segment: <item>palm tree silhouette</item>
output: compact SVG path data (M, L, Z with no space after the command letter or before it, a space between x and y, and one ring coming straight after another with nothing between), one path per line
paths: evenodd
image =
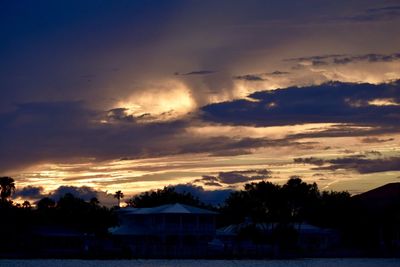
M0 177L0 197L1 203L5 203L9 201L8 200L15 191L15 186L14 179L10 177Z
M116 191L114 195L114 199L115 197L118 201L118 207L120 207L120 200L124 197L124 193L123 195L122 191L118 190L120 191Z

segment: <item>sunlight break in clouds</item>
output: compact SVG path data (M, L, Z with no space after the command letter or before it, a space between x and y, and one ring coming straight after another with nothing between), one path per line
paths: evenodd
M324 160L351 156L371 158L399 157L399 114L400 44L398 5L391 1L362 0L306 1L154 1L87 1L65 2L59 1L44 1L40 5L6 1L0 2L0 59L0 174L14 177L18 186L43 186L46 193L60 186L90 186L98 190L122 190L127 194L177 183L189 183L206 175L255 169L268 169L272 174L266 179L283 183L293 174L300 175L307 181L315 181L325 189L350 189L354 192L399 179L399 171L384 171L372 174L357 173L356 169L314 170L312 165L293 162L293 158L307 158L318 157ZM243 184L239 183L229 187L239 188Z
M388 98L383 98L381 99L375 99L368 102L369 105L380 106L396 106L400 105L400 103L396 102L394 99Z
M151 116L155 120L166 120L175 119L184 115L196 108L196 104L191 95L189 90L185 86L185 85L175 80L171 80L158 83L151 86L138 92L136 92L126 99L120 101L115 104L114 108L122 108L126 109L126 114L135 116L136 117L142 117L145 121L147 116Z

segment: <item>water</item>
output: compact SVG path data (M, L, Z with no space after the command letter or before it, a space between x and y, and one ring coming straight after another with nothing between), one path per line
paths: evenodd
M3 267L46 267L50 266L55 267L115 267L182 267L186 266L213 267L265 267L263 266L277 267L340 267L400 267L400 259L301 259L299 260L0 260L0 266Z

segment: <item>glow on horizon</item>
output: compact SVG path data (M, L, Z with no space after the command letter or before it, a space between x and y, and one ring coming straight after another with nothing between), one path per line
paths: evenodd
M385 182L396 181L399 172L387 172L376 174L360 174L349 171L318 171L322 176L313 176L317 172L311 169L315 166L310 165L294 163L292 158L301 157L313 157L329 159L351 155L358 155L367 151L376 151L381 153L381 157L397 155L400 151L398 142L400 138L398 134L385 136L391 139L384 144L376 143L363 143L360 137L329 137L310 139L304 139L302 142L319 141L313 149L288 147L274 148L260 148L252 154L235 156L215 157L204 154L181 155L141 159L114 160L101 162L88 162L65 164L44 164L35 166L25 171L21 170L17 178L21 178L17 186L22 187L30 185L43 186L48 193L62 185L83 186L89 186L99 190L111 192L122 189L128 195L179 183L190 183L204 175L215 175L219 172L266 168L272 171L272 176L269 181L283 183L292 175L300 175L306 182L317 182L323 190L347 190L356 192L365 188L370 188L374 185L379 185L380 179L371 179L379 174ZM358 189L353 186L346 188L351 181L358 183ZM209 186L202 186L206 189L213 190L220 188ZM318 129L317 125L308 125L307 129ZM242 184L235 184L234 188L241 188ZM253 129L263 133L264 129ZM246 135L252 129L248 129Z

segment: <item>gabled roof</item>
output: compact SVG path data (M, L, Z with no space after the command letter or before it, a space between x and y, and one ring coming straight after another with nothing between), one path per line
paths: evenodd
M359 195L355 195L354 198L358 198L364 200L382 200L391 199L389 200L396 199L400 199L400 183L396 182L398 183L389 183L360 194Z
M386 208L400 203L400 183L390 183L385 185L384 185L366 192L353 196L353 200L354 199L358 201L369 210L382 211Z
M150 208L129 208L121 209L121 213L125 215L142 214L211 214L216 214L218 213L212 211L195 207L183 204L177 203L173 204L169 204Z

